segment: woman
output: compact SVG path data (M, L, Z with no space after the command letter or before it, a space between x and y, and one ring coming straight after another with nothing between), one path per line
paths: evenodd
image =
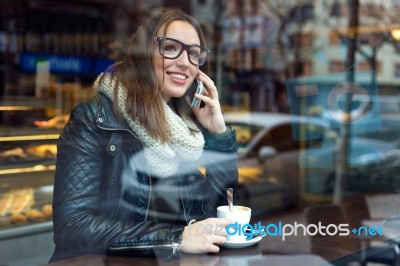
M200 68L205 64L208 54L201 29L195 20L179 10L161 8L150 13L133 37L123 59L95 81L96 95L86 102L79 104L74 110L59 140L53 205L54 213L54 239L56 246L52 261L92 253L142 255L175 255L183 253L219 252L218 246L226 241L226 232L222 230L209 231L201 230L206 225L225 226L232 221L216 218L216 206L226 205L226 187L235 187L237 183L236 140L235 132L225 126L214 82ZM195 94L196 98L202 101L202 107L189 107L190 87L197 77L205 87L203 95ZM199 162L206 168L206 176L202 175L198 168Z

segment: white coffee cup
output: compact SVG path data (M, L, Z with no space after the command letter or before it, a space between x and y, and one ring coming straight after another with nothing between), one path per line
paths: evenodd
M247 237L244 233L245 228L244 225L249 224L251 217L251 209L247 207L243 206L233 206L232 211L229 211L229 205L219 206L217 209L217 218L227 218L232 220L233 222L232 224L228 225L227 230L228 234L227 241L232 242L245 242Z

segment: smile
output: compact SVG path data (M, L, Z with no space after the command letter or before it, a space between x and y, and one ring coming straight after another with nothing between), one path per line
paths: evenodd
M187 78L187 76L181 74L173 73L166 73L173 78L179 79L182 80L186 80Z

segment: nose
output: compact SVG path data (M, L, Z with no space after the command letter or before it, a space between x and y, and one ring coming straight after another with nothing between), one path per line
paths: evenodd
M189 67L190 65L189 57L188 53L189 52L185 50L183 51L182 51L181 55L175 60L177 60L177 64L180 66L185 67Z

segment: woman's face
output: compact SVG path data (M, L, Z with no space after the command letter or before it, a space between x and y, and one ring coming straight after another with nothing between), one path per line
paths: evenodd
M198 73L198 66L193 65L189 60L187 51L183 51L176 59L168 59L161 56L159 52L159 46L157 42L154 51L153 63L157 80L160 85L161 83L162 91L162 96L164 100L168 102L171 97L179 97L183 96L193 82ZM165 37L175 39L187 45L194 45L192 44L200 45L200 39L194 27L186 21L175 21L168 25ZM163 36L165 26L162 26L157 34L158 38Z

